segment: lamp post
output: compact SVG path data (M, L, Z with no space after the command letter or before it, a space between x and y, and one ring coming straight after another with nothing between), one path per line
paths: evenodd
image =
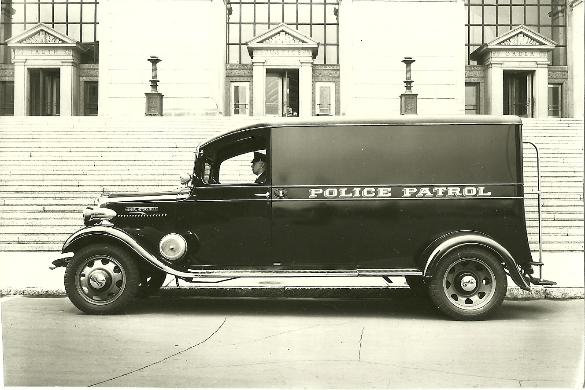
M400 95L400 115L411 114L417 114L417 97L418 95L412 92L412 85L414 81L411 78L411 65L416 61L411 57L405 57L402 61L406 67L406 78L404 81L406 89L404 93Z
M146 93L145 92L146 100L146 109L145 116L163 116L163 95L158 92L158 87L157 64L162 61L158 57L154 56L150 56L147 60L151 63L152 71L150 82L151 91Z

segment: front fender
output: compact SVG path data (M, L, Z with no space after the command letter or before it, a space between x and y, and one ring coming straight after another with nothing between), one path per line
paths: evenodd
M162 262L152 254L145 249L132 237L122 230L111 226L92 226L80 230L72 234L65 242L62 249L62 253L73 252L74 247L82 240L94 238L105 237L115 240L125 247L129 249L156 268L169 274L180 277L192 277L192 274L176 270Z
M429 246L424 252L423 257L425 264L423 275L428 276L432 275L440 259L455 249L467 246L475 246L482 247L489 250L498 256L504 263L513 281L521 288L528 291L530 290L530 286L520 272L516 262L507 249L493 239L477 232L467 231L469 232L458 232L442 237Z

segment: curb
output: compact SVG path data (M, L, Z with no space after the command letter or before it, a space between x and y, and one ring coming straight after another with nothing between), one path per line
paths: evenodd
M349 287L165 287L160 290L160 295L174 297L187 297L191 296L204 297L256 297L277 298L281 297L302 298L394 298L414 295L408 287L367 287L363 288ZM509 287L506 296L506 300L524 300L547 299L551 300L576 299L585 299L584 287L534 287L529 291L525 291L517 287ZM64 289L47 289L26 287L28 288L0 288L0 296L13 296L17 295L35 297L62 297L66 296Z

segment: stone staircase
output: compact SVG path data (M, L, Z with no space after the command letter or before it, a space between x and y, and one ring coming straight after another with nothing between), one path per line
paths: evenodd
M199 142L221 132L254 122L254 118L199 117L148 118L128 121L92 117L54 118L30 117L2 117L0 121L0 251L58 251L67 236L82 226L81 212L88 205L93 205L103 192L145 191L168 190L177 187L179 174L192 171L194 148ZM549 251L583 251L583 120L569 119L532 119L525 122L524 139L538 144L541 156L542 221L543 249ZM528 195L527 212L529 238L533 249L537 250L537 204L535 196ZM536 161L532 148L525 147L525 174L528 191L536 191Z

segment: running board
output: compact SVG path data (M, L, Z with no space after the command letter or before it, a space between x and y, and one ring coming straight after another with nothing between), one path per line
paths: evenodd
M423 276L422 271L415 269L369 269L347 270L260 270L256 269L244 270L228 270L224 269L218 270L198 270L190 269L186 272L190 274L186 277L184 272L180 277L183 279L200 278L251 278L274 277L354 277L377 276L381 277L388 276Z

